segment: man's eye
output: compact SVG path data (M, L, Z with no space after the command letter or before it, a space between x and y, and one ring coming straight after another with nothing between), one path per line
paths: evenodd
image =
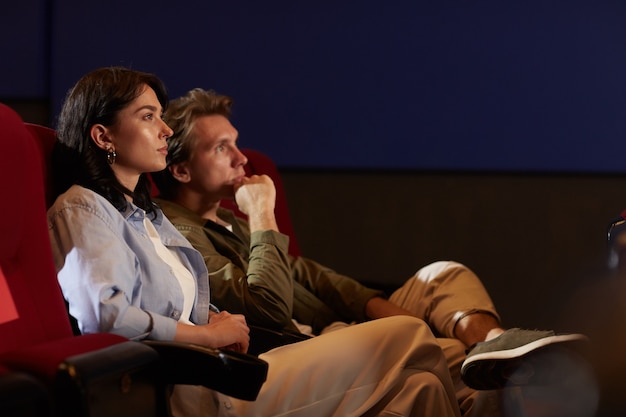
M224 145L220 145L218 146L217 146L216 150L219 152L223 152L225 148Z

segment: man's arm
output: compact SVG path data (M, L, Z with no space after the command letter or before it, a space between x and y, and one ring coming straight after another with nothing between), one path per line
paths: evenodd
M413 315L409 311L404 309L381 297L373 297L366 303L365 310L367 317L371 319L375 319L387 317L397 315Z
M292 260L292 269L294 280L305 288L332 310L344 321L350 322L354 321L361 322L373 317L369 316L366 308L371 299L376 297L382 299L386 296L383 291L368 288L352 278L341 274L310 259L299 257Z
M245 315L249 323L275 329L292 328L293 300L293 283L287 255L288 237L277 232L267 231L254 233L249 243L240 239L224 230L223 233L207 228L185 226L178 223L176 227L202 255L208 268L212 302L221 309ZM249 259L247 249L248 243L251 248Z

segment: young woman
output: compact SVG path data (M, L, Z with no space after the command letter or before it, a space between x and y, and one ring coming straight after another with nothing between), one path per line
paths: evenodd
M82 332L114 332L133 339L175 340L246 352L249 342L248 329L244 316L221 311L211 305L207 270L203 258L180 234L151 200L146 173L166 168L167 138L173 133L161 117L167 105L166 92L160 80L153 75L122 68L102 68L85 75L68 93L59 118L58 142L53 154L53 166L58 197L48 213L49 229L60 285ZM415 415L460 416L444 355L424 322L416 318L400 316L357 325L303 342L278 348L260 356L269 363L268 378L255 402L242 401L200 388L177 388L172 401L174 411L182 415L343 416L376 415Z

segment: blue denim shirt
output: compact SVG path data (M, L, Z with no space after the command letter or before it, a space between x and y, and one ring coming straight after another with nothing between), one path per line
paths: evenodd
M49 231L59 282L64 295L69 304L70 314L76 318L82 333L111 332L133 339L149 338L159 340L173 340L176 330L176 325L183 308L183 292L169 265L158 256L143 224L146 213L132 204L123 212L118 211L111 203L100 195L88 189L75 185L59 197L48 211ZM210 294L207 269L202 257L174 227L161 211L157 210L156 220L149 216L165 246L179 251L184 264L196 278L196 297L190 320L196 324L206 324L208 319Z

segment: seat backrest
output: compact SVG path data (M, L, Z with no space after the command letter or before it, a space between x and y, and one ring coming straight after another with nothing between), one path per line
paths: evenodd
M9 290L5 297L10 296L17 310L18 318L0 324L0 353L73 335L61 291L57 282L47 227L41 154L33 138L16 112L0 102L0 193L4 200L0 207L0 269ZM3 298L0 303L10 302Z
M54 202L54 197L52 179L51 174L52 170L50 162L52 150L56 139L56 132L54 129L41 125L29 123L25 123L25 125L28 130L33 136L41 154L42 168L44 176L44 188L46 203L46 207L50 207Z

